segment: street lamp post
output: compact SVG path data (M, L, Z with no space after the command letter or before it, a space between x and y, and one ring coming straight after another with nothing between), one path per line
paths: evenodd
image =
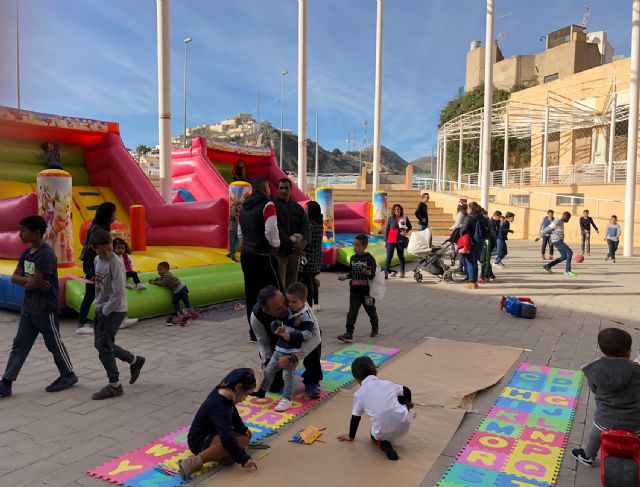
M187 48L188 44L192 42L192 38L188 37L183 40L185 50L184 57L184 73L183 104L183 147L187 146L187 88L187 64L188 60L187 53Z
M280 144L279 165L280 169L284 168L283 167L283 136L284 114L284 78L289 72L286 70L281 72L281 106L280 113L281 117L280 124Z
M486 19L484 73L484 103L483 124L482 141L481 164L481 172L479 176L481 192L481 205L484 209L488 209L489 205L489 188L490 184L489 177L491 162L492 103L493 75L493 26L494 0L486 0Z
M20 60L19 37L19 0L16 0L16 85L17 103L17 107L19 111L21 107L20 94Z

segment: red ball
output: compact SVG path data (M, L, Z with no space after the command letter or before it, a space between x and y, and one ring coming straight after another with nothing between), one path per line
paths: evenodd
M582 263L584 260L584 255L580 254L578 254L575 258L576 263Z

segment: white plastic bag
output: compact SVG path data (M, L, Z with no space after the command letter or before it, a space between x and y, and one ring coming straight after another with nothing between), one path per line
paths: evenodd
M376 300L382 300L385 296L385 280L384 273L379 266L376 266L376 272L373 279L369 279L370 295L372 297Z

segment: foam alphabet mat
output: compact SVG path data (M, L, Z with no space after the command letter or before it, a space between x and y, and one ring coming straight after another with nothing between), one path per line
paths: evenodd
M322 383L324 390L318 399L310 399L305 396L300 376L303 370L298 370L293 399L293 407L286 412L277 412L272 409L280 399L279 395L268 393L264 399L249 397L242 403L236 406L243 420L253 433L252 442L254 444L273 434L284 425L294 420L304 412L348 384L353 380L350 365L354 359L360 356L369 356L377 366L396 355L401 349L355 343L332 354L325 357L321 362L324 378ZM180 429L94 468L87 474L126 487L173 487L184 483L177 473L179 460L188 458L190 454L187 444L188 425ZM205 464L205 471L214 467L215 463Z
M568 438L583 378L583 372L522 363L485 417L478 426L436 487L494 487L509 486L550 487L555 484Z

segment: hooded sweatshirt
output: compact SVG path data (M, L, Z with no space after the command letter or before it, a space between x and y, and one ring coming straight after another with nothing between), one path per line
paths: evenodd
M625 357L611 357L605 356L583 367L583 371L588 380L589 388L595 393L596 407L594 422L603 429L619 428L635 432L640 431L640 364L636 363Z

